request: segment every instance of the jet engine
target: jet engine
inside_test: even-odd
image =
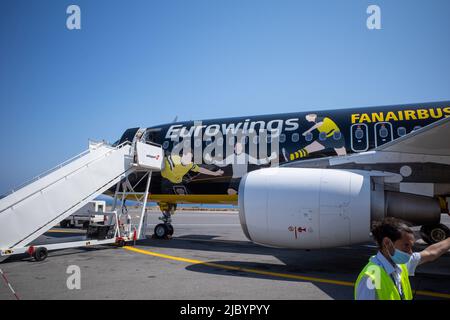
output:
[[[402,193],[376,190],[371,173],[367,171],[351,171],[332,169],[281,168],[262,169],[250,172],[241,181],[239,189],[239,209],[240,223],[247,238],[255,243],[275,247],[310,249],[335,247],[370,241],[370,226],[372,220],[389,216],[401,218],[419,224],[425,222],[440,221],[440,209],[438,201],[432,198]]]

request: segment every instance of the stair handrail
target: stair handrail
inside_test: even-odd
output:
[[[58,165],[31,179],[17,187],[4,194],[0,196],[0,200],[14,193],[36,181],[37,181],[47,176],[51,173],[59,169],[64,167],[85,155],[89,153],[91,149],[87,149],[81,153],[69,159]],[[110,147],[114,150],[117,150],[121,148],[126,145],[131,144],[132,143],[128,141],[124,141],[124,142],[114,147]],[[50,184],[37,191],[30,195],[8,207],[0,211],[1,212],[18,203],[32,195],[46,188],[52,184]],[[103,141],[99,146],[107,145],[110,146],[110,145]],[[81,168],[77,168],[77,169],[71,172],[72,173],[80,169]],[[92,160],[94,161],[99,158]],[[63,177],[64,179],[67,175]],[[106,154],[110,152],[104,153]],[[56,180],[59,181],[60,179]]]

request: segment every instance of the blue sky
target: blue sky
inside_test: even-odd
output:
[[[86,1],[82,0],[1,0],[0,7],[0,138],[2,149],[0,160],[0,193],[86,149],[88,138],[115,142],[126,128],[153,125],[172,121],[177,115],[179,120],[190,120],[234,116],[446,100],[450,100],[450,18],[450,0],[414,1],[408,0],[378,1],[223,0]],[[366,9],[369,4],[380,5],[382,17],[382,30],[369,31],[366,27]],[[81,7],[81,30],[66,29],[66,9],[72,3]]]

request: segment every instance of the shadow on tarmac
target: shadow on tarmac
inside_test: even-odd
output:
[[[198,251],[235,254],[239,260],[208,260],[203,262],[226,266],[222,267],[211,266],[203,264],[192,264],[185,267],[187,271],[236,277],[240,277],[282,281],[311,282],[318,288],[334,299],[353,299],[353,287],[349,286],[297,279],[242,270],[229,270],[224,267],[254,269],[259,271],[279,273],[290,275],[348,282],[354,282],[359,273],[370,257],[376,253],[377,249],[372,243],[328,249],[313,250],[280,249],[260,246],[249,241],[229,240],[218,239],[218,235],[190,234],[166,240],[147,239],[138,241],[137,246],[150,250],[157,249],[181,249],[192,251]],[[411,277],[412,291],[421,290],[450,294],[450,254],[446,254],[437,261],[418,268],[415,277]],[[118,248],[114,246],[95,246],[49,252],[49,257],[66,256],[79,253]],[[17,261],[23,261],[35,263],[45,263],[45,261],[36,262],[27,254],[8,257],[3,263],[9,263]],[[269,262],[257,262],[255,255],[266,256],[272,256],[279,260],[280,264]],[[49,243],[58,240],[63,236],[59,234],[46,235]],[[416,251],[422,250],[427,246],[420,244],[416,244]],[[431,297],[417,295],[416,299],[430,299]],[[79,238],[66,235],[64,237],[73,241]],[[250,255],[247,261],[243,260],[242,254]],[[182,257],[196,259],[195,254],[191,255]],[[292,299],[302,299],[300,295]]]
[[[347,282],[355,282],[359,273],[372,255],[376,254],[377,250],[372,243],[328,249],[312,250],[281,249],[264,247],[248,241],[230,241],[218,239],[216,235],[200,235],[192,234],[165,240],[148,239],[139,241],[137,245],[141,247],[149,247],[150,251],[156,248],[179,249],[255,255],[269,255],[278,259],[282,264],[248,261],[212,260],[204,261],[208,263],[239,268],[255,269],[265,272],[271,272]],[[247,271],[229,269],[207,265],[201,263],[187,266],[186,270],[196,272],[229,276],[282,281],[311,282],[318,288],[334,299],[353,299],[353,286],[349,286],[297,279],[280,276],[265,275]],[[450,262],[450,254],[446,254],[437,261],[418,268],[415,276],[410,278],[413,291],[429,291],[450,294],[450,276],[448,266]],[[415,299],[419,300],[439,298],[420,295],[416,295]],[[415,250],[420,251],[424,249],[425,245],[417,244]],[[437,267],[444,268],[444,272],[437,271]],[[293,299],[301,299],[300,296]]]

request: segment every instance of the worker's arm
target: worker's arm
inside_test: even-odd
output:
[[[421,257],[419,265],[420,264],[430,262],[435,260],[450,250],[450,238],[446,238],[448,239],[439,242],[435,244],[431,245],[424,250],[420,252]]]

